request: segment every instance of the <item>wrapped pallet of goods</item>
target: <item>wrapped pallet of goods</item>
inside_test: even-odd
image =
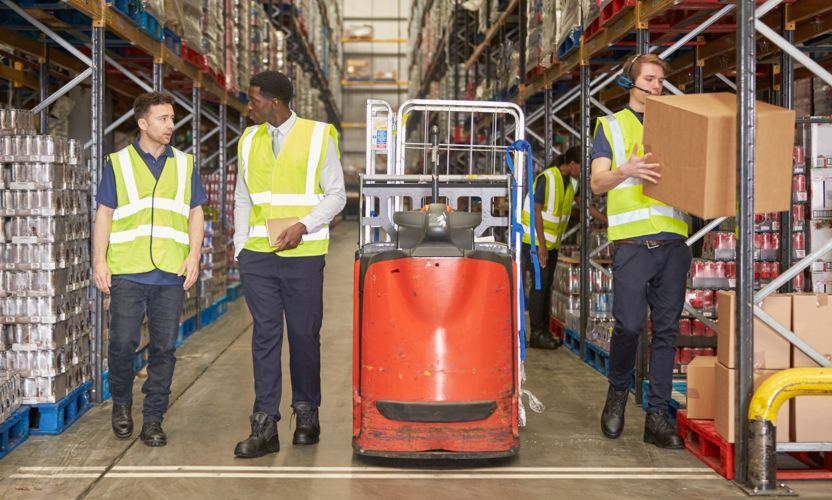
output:
[[[0,109],[0,167],[5,183],[0,190],[0,209],[4,223],[0,228],[0,335],[5,347],[0,352],[0,367],[17,373],[21,378],[22,404],[55,403],[91,379],[90,346],[92,330],[87,290],[91,279],[89,189],[90,183],[89,167],[83,164],[81,143],[54,135],[35,135],[33,115],[28,111]]]
[[[250,43],[252,35],[251,24],[252,11],[254,6],[252,0],[238,0],[239,18],[239,22],[238,26],[239,34],[237,49],[238,69],[238,81],[241,91],[247,92],[252,72],[250,53]]]
[[[223,46],[225,38],[222,0],[204,0],[204,7],[206,15],[205,26],[203,34],[203,46],[205,51],[206,63],[209,70],[213,73],[217,73],[222,72],[223,64]]]
[[[600,4],[603,0],[581,0],[581,5],[582,25],[585,31],[587,27],[591,25],[600,15]]]
[[[204,27],[204,19],[203,4],[202,0],[183,0],[183,14],[182,35],[183,41],[186,47],[197,54],[204,55],[205,49],[203,46],[203,39],[202,35]]]
[[[555,3],[556,30],[555,35],[555,44],[558,48],[558,56],[566,55],[577,47],[581,29],[580,0],[557,0]]]
[[[225,43],[224,47],[225,55],[225,86],[227,91],[233,94],[237,94],[241,90],[248,90],[240,88],[238,71],[239,63],[238,59],[239,31],[240,14],[239,7],[239,0],[225,0],[227,15],[225,19]]]

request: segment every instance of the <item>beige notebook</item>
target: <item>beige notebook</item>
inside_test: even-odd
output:
[[[293,225],[299,222],[298,217],[289,217],[287,218],[276,218],[268,219],[266,223],[267,233],[270,244],[273,247],[277,247],[279,239],[286,230]]]

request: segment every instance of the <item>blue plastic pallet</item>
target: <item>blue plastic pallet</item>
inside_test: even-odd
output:
[[[56,403],[29,405],[29,431],[31,435],[55,435],[60,434],[70,427],[75,421],[92,407],[90,400],[90,392],[93,382],[86,382],[60,401]]]
[[[571,351],[576,354],[580,354],[580,335],[577,333],[569,329],[565,329],[564,334],[564,345]]]
[[[672,391],[673,391],[668,411],[671,417],[675,419],[677,411],[685,408],[686,405],[683,404],[680,396],[686,396],[686,380],[674,380],[672,383]],[[645,411],[647,410],[647,395],[649,384],[649,380],[644,380],[642,383],[642,406]]]
[[[239,298],[242,294],[242,284],[238,282],[227,286],[227,296],[229,301],[233,301]]]
[[[575,27],[570,32],[557,49],[557,55],[559,60],[561,60],[575,50],[580,46],[581,31],[581,27]]]
[[[595,345],[590,342],[586,342],[584,353],[584,361],[604,376],[607,376],[609,371],[609,353],[600,347]]]
[[[115,9],[119,11],[128,17],[130,14],[130,8],[131,0],[108,0],[107,3],[112,5]]]
[[[134,356],[133,367],[134,372],[137,372],[143,368],[148,362],[149,348],[150,347],[146,346],[144,348],[136,352]]]
[[[181,346],[187,338],[189,338],[196,330],[196,320],[195,316],[192,316],[183,321],[179,326],[179,331],[176,342],[176,346],[177,348]]]
[[[111,397],[109,380],[108,376],[109,370],[104,370],[102,377],[103,384],[102,397],[102,401],[106,401]]]
[[[29,416],[30,408],[27,406],[22,406],[8,418],[4,422],[0,423],[0,459],[4,458],[8,454],[28,438],[30,434],[29,423]]]
[[[134,11],[130,17],[135,25],[150,35],[154,39],[158,41],[163,41],[163,28],[157,19],[143,11],[139,12]]]

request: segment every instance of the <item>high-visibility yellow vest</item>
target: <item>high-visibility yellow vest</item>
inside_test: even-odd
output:
[[[114,212],[107,254],[107,263],[113,275],[143,273],[158,269],[174,274],[178,273],[189,252],[188,224],[191,198],[191,182],[194,166],[193,156],[175,149],[173,157],[167,159],[158,181],[132,144],[109,156],[114,172],[117,196],[117,207]]]
[[[641,179],[630,177],[607,193],[608,236],[610,241],[634,238],[664,232],[675,233],[684,236],[688,235],[688,215],[664,203],[644,195]],[[616,169],[628,161],[634,150],[638,146],[637,156],[643,155],[643,125],[630,109],[625,109],[614,114],[599,118],[596,133],[599,125],[612,149],[612,169]]]
[[[252,208],[249,218],[249,233],[244,248],[258,252],[275,252],[274,248],[270,246],[266,228],[266,220],[272,218],[305,217],[323,198],[323,191],[320,185],[320,176],[327,149],[329,136],[333,138],[337,147],[337,132],[331,124],[297,118],[275,159],[272,147],[272,138],[266,123],[247,128],[238,144],[238,156],[241,160],[241,172],[252,201]],[[294,257],[324,255],[328,252],[329,228],[327,224],[318,231],[303,236],[303,243],[294,249],[278,252],[282,257]]]
[[[545,170],[536,176],[532,186],[536,186],[541,176],[545,177],[545,202],[542,212],[544,234],[547,250],[559,249],[570,219],[574,199],[577,188],[577,180],[572,178],[565,190],[561,172],[557,166]],[[526,195],[521,215],[521,223],[524,229],[523,243],[531,244],[530,227],[530,213],[532,209],[531,192]],[[539,242],[543,238],[537,237]]]

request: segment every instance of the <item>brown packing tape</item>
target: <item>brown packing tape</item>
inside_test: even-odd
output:
[[[828,297],[830,297],[826,294],[816,294],[816,306],[819,307],[826,307],[828,304]]]

